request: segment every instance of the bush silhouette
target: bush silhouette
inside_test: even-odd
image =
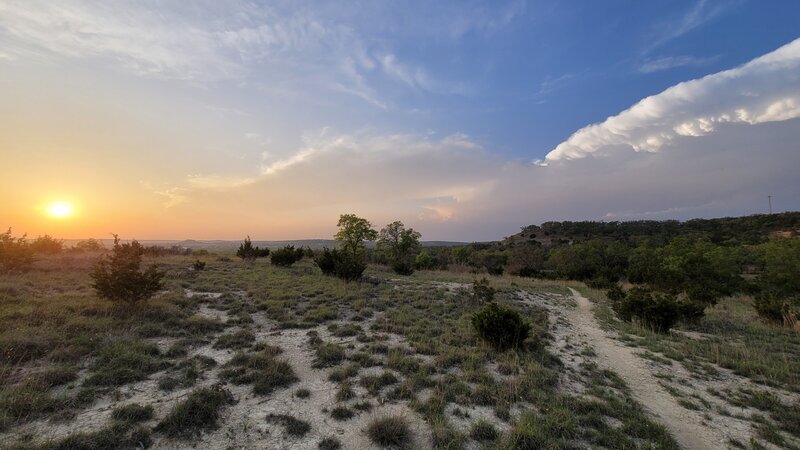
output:
[[[282,249],[274,250],[271,254],[271,264],[278,266],[287,267],[302,259],[304,255],[304,252],[301,248],[295,249],[293,245],[288,245]]]
[[[315,262],[325,275],[336,276],[346,281],[353,281],[361,278],[367,265],[359,255],[353,255],[347,252],[341,250],[324,248],[322,252],[315,258]]]
[[[247,236],[244,241],[239,247],[236,254],[239,257],[244,260],[250,261],[254,261],[257,257],[265,257],[269,256],[270,252],[267,248],[262,249],[256,246],[253,246],[249,236]]]
[[[472,324],[480,337],[498,350],[504,350],[514,347],[518,347],[528,336],[530,332],[530,325],[521,316],[517,311],[499,305],[493,301],[472,316]]]
[[[0,234],[0,272],[5,273],[20,272],[28,270],[34,261],[33,252],[24,235],[18,238],[12,237],[10,228],[4,233]]]
[[[162,279],[165,273],[158,271],[154,265],[143,271],[140,270],[142,256],[145,250],[143,246],[135,240],[130,243],[121,244],[118,236],[114,234],[114,246],[111,254],[101,257],[95,265],[90,275],[94,282],[93,285],[99,296],[117,302],[123,302],[132,305],[151,297],[162,288]]]
[[[195,271],[200,271],[204,270],[206,266],[206,262],[197,259],[193,264],[192,266]]]
[[[328,275],[335,275],[335,267],[336,259],[334,255],[335,250],[331,250],[325,247],[322,252],[317,255],[314,259],[315,263],[321,270],[323,274]]]
[[[480,303],[487,303],[493,301],[495,293],[495,289],[490,286],[488,281],[485,277],[479,280],[475,280],[473,283],[473,299]]]
[[[62,240],[58,240],[46,234],[38,237],[29,245],[34,253],[53,254],[61,253],[64,249],[64,243]]]

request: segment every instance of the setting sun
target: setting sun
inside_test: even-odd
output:
[[[60,201],[52,203],[46,209],[47,213],[50,217],[57,218],[66,218],[72,215],[74,211],[73,205],[69,203]]]

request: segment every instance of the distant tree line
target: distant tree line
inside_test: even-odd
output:
[[[702,316],[705,308],[715,304],[718,299],[737,293],[746,293],[755,297],[754,307],[763,318],[777,323],[794,324],[800,314],[800,230],[800,212],[717,219],[699,219],[686,221],[582,222],[547,222],[539,226],[523,227],[520,233],[498,242],[478,243],[455,247],[429,247],[417,256],[418,260],[424,260],[425,268],[442,269],[461,267],[466,270],[497,275],[505,273],[521,276],[580,280],[595,288],[610,289],[625,281],[635,284],[636,289],[628,292],[616,291],[611,293],[620,315],[645,322],[657,329],[667,329],[677,320],[692,320]]]

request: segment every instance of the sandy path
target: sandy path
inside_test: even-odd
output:
[[[697,412],[681,407],[676,401],[658,382],[645,361],[634,353],[634,349],[625,346],[618,341],[609,337],[599,326],[592,311],[591,303],[577,291],[570,288],[578,306],[567,313],[567,317],[589,341],[598,355],[598,364],[618,374],[628,385],[634,398],[651,414],[667,427],[682,447],[688,449],[726,448],[727,438],[717,430],[702,425],[703,417]]]

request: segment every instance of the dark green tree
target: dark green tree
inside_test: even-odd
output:
[[[340,249],[357,259],[362,255],[365,248],[364,241],[374,241],[378,235],[377,231],[373,229],[371,223],[367,220],[359,217],[354,214],[342,214],[337,224],[339,230],[334,237],[340,244]]]
[[[404,275],[410,275],[413,271],[415,254],[419,251],[421,234],[410,228],[406,229],[401,221],[396,221],[389,224],[379,232],[377,240],[377,249],[384,254],[392,268],[396,273]]]

